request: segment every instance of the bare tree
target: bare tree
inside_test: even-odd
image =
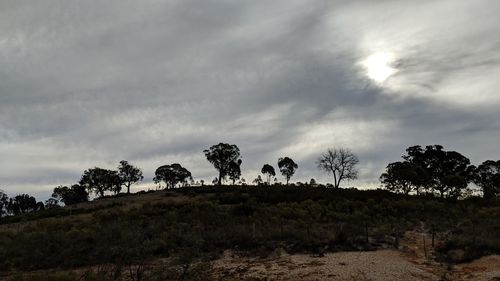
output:
[[[346,148],[331,148],[321,155],[317,161],[318,168],[332,174],[334,179],[334,188],[339,188],[341,181],[346,180],[351,180],[356,179],[358,175],[358,171],[356,166],[359,162],[358,158],[350,149]]]

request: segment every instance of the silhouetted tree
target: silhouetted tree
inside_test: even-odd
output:
[[[50,198],[45,201],[45,208],[47,209],[51,209],[60,207],[59,202],[60,201],[55,198]]]
[[[270,185],[271,179],[271,178],[276,176],[276,173],[274,167],[268,164],[266,164],[262,167],[261,172],[261,173],[267,176],[267,184]]]
[[[282,174],[286,179],[286,184],[288,185],[290,179],[294,174],[298,166],[292,159],[288,157],[283,157],[285,158],[279,158],[278,162],[278,166]]]
[[[222,180],[227,176],[232,166],[240,160],[240,152],[239,148],[235,145],[231,145],[226,143],[219,143],[219,144],[211,146],[208,150],[204,150],[204,153],[208,161],[213,164],[215,168],[219,171],[218,185],[222,185]]]
[[[310,181],[309,185],[310,184],[312,186],[316,185],[317,183],[315,179],[313,178],[311,178]]]
[[[154,182],[156,183],[165,182],[167,188],[173,188],[179,183],[186,183],[187,179],[191,178],[191,174],[188,170],[177,163],[169,165],[163,165],[156,169],[155,173]]]
[[[457,152],[453,151],[445,151],[441,145],[430,145],[423,148],[419,145],[410,147],[406,150],[408,154],[403,156],[406,161],[420,168],[419,176],[421,176],[421,180],[420,184],[424,189],[439,193],[441,197],[447,196],[451,198],[457,198],[463,194],[463,190],[466,189],[468,184],[472,178],[472,169],[469,159]]]
[[[350,149],[344,148],[332,148],[334,149],[329,149],[318,158],[317,163],[319,169],[327,172],[333,175],[334,181],[334,188],[340,188],[340,183],[344,180],[352,180],[357,178],[358,172],[356,166],[359,162],[358,158]]]
[[[9,200],[8,196],[4,192],[0,190],[0,218],[2,218],[7,212],[7,208]]]
[[[234,185],[237,179],[238,180],[241,176],[241,166],[242,160],[238,158],[237,162],[232,162],[229,167],[228,176],[231,181],[232,179],[232,184]]]
[[[143,180],[143,173],[141,169],[132,165],[127,162],[129,161],[122,160],[121,162],[120,160],[120,164],[118,167],[118,174],[120,178],[121,182],[121,184],[127,188],[127,193],[130,193],[130,188],[132,184],[135,184]]]
[[[89,195],[87,191],[85,186],[76,184],[70,187],[64,186],[59,186],[54,188],[52,196],[55,199],[62,202],[66,205],[71,205],[76,204],[82,202],[87,202],[89,198]]]
[[[44,206],[42,202],[37,202],[35,198],[34,197],[27,194],[21,194],[14,197],[15,198],[10,198],[8,203],[7,205],[7,209],[8,213],[16,215],[34,212],[37,211],[44,209]]]
[[[420,193],[420,189],[428,180],[428,175],[425,169],[407,161],[403,162],[397,162],[391,163],[387,166],[386,171],[381,175],[380,180],[383,185],[389,190],[395,192],[406,194],[408,194],[414,190],[418,195]]]
[[[96,167],[86,170],[83,174],[79,184],[85,187],[89,192],[93,192],[101,197],[104,197],[104,192],[109,191],[113,192],[116,194],[121,191],[121,181],[117,171],[109,170]]]
[[[457,198],[461,196],[472,178],[473,173],[473,169],[468,158],[455,151],[445,151],[441,145],[429,145],[423,148],[417,144],[406,149],[406,155],[402,155],[405,160],[404,164],[397,164],[399,168],[413,167],[411,172],[406,171],[405,182],[401,182],[401,176],[399,184],[404,184],[410,182],[414,185],[417,192],[422,188],[428,191],[437,192],[442,197]],[[383,174],[381,180],[387,180]],[[395,178],[390,179],[395,184]]]
[[[259,175],[253,180],[253,183],[256,185],[262,185],[263,183],[262,177]]]
[[[483,194],[483,198],[490,199],[500,195],[500,161],[487,160],[477,167],[473,167],[473,172],[472,181],[478,186],[482,189]]]

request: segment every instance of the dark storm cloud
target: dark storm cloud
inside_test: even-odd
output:
[[[26,1],[4,2],[0,4],[0,134],[0,187],[11,193],[28,191],[46,195],[54,185],[75,183],[83,170],[92,166],[115,167],[119,160],[126,159],[144,168],[149,181],[156,166],[177,161],[190,169],[197,179],[211,179],[216,174],[203,157],[202,150],[219,141],[235,143],[242,149],[244,176],[251,182],[264,163],[275,164],[278,157],[289,155],[300,163],[296,180],[327,179],[316,170],[314,162],[319,153],[329,147],[341,145],[351,147],[361,158],[361,178],[353,185],[366,186],[376,184],[378,176],[387,163],[398,159],[406,147],[415,144],[443,144],[446,148],[459,150],[477,162],[499,155],[497,144],[500,139],[499,97],[500,57],[499,45],[500,21],[495,13],[500,7],[497,1],[288,1],[150,1],[51,1],[51,5]],[[376,52],[391,52],[397,60],[391,64],[398,71],[382,84],[368,79],[360,62]]]

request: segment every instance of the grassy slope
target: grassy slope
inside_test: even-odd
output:
[[[182,263],[196,259],[213,259],[227,248],[256,255],[265,255],[280,246],[292,253],[321,253],[326,251],[369,250],[387,246],[397,246],[398,240],[406,230],[415,229],[435,233],[444,242],[440,247],[441,259],[453,259],[458,262],[472,259],[489,253],[500,253],[500,204],[496,202],[482,202],[476,199],[457,202],[450,202],[429,197],[401,196],[382,191],[333,190],[309,187],[245,187],[209,187],[205,188],[190,188],[102,199],[59,210],[52,210],[4,220],[0,227],[0,272],[24,271],[46,269],[66,269],[111,264],[125,266],[143,264],[162,258],[176,257]],[[463,251],[463,255],[456,256],[457,249]]]

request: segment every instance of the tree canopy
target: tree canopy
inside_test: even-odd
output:
[[[271,179],[271,178],[276,176],[276,173],[274,167],[269,164],[264,164],[264,165],[261,170],[261,173],[265,175],[266,175],[267,179],[267,184],[270,185]]]
[[[414,191],[419,195],[421,186],[427,182],[427,178],[428,176],[426,170],[419,166],[409,162],[405,161],[403,162],[396,162],[388,164],[386,171],[381,175],[380,180],[382,183],[388,190],[399,193],[408,194]]]
[[[8,201],[8,197],[1,189],[0,192],[0,218],[4,216],[7,212]]]
[[[100,168],[97,167],[86,170],[82,176],[79,184],[85,187],[89,192],[93,192],[103,198],[105,192],[108,191],[114,192],[116,194],[121,191],[121,181],[117,171]]]
[[[35,198],[34,197],[27,194],[21,194],[14,197],[15,198],[10,198],[6,208],[8,213],[11,214],[16,215],[29,213],[37,211],[44,209],[44,204],[41,202],[37,202]]]
[[[154,183],[166,182],[166,188],[173,188],[179,183],[183,183],[187,181],[187,179],[191,178],[191,174],[188,170],[177,163],[169,165],[164,165],[157,168],[155,172]]]
[[[487,160],[477,167],[473,167],[473,171],[472,181],[483,190],[483,197],[486,199],[490,199],[500,195],[500,160],[496,161],[491,160]]]
[[[241,175],[241,166],[242,160],[238,158],[237,162],[232,162],[229,166],[228,176],[230,180],[231,180],[233,185],[235,184],[236,180],[240,179]]]
[[[473,175],[473,169],[468,158],[455,151],[445,151],[441,145],[430,145],[423,148],[420,146],[414,146],[410,147],[406,150],[407,154],[402,156],[405,161],[401,162],[392,163],[387,166],[386,171],[381,177],[382,182],[389,190],[395,190],[399,187],[401,192],[408,193],[413,190],[419,193],[423,190],[429,193],[437,192],[442,197],[457,198],[461,196],[471,180]]]
[[[75,184],[70,187],[64,186],[59,186],[54,189],[52,195],[53,198],[64,203],[66,205],[71,205],[79,203],[88,201],[89,195],[84,185]]]
[[[286,179],[286,183],[288,186],[289,181],[294,174],[298,166],[291,158],[287,157],[283,157],[278,159],[278,166],[280,170],[280,171],[285,178]]]
[[[130,193],[130,188],[132,184],[135,184],[143,180],[143,173],[141,169],[132,165],[127,162],[129,161],[122,160],[119,165],[118,168],[118,175],[120,179],[121,183],[121,184],[127,188],[127,193]]]
[[[235,163],[241,163],[240,155],[240,151],[238,147],[233,144],[224,143],[220,143],[210,147],[209,149],[203,151],[208,161],[217,169],[219,173],[218,180],[218,185],[222,185],[222,180],[228,175],[232,168],[235,168]]]

